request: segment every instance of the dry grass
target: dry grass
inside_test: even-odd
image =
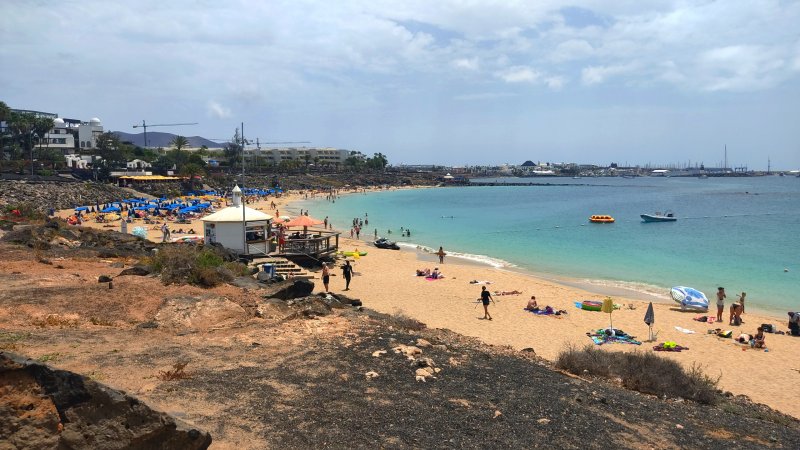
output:
[[[187,373],[185,371],[185,367],[189,364],[184,362],[174,364],[172,370],[162,371],[158,372],[157,378],[163,381],[170,381],[186,379],[190,379],[192,377]]]
[[[610,378],[620,378],[626,388],[663,397],[688,399],[705,404],[713,404],[718,400],[717,385],[719,380],[711,378],[705,374],[700,366],[694,365],[686,371],[676,362],[652,353],[632,352],[626,353],[597,350],[591,345],[579,350],[573,347],[568,348],[560,353],[555,363],[557,368],[579,375],[589,375]]]
[[[32,321],[32,325],[42,328],[50,327],[71,328],[77,327],[79,322],[79,316],[72,314],[67,315],[53,314],[48,314],[47,316],[34,318]]]

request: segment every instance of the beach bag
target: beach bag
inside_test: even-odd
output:
[[[770,324],[762,324],[761,327],[764,332],[769,333],[773,333],[776,331],[774,325]]]

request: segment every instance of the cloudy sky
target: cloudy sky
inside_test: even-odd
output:
[[[729,164],[764,170],[770,157],[773,168],[800,168],[800,1],[539,0],[273,1],[237,0],[215,1],[1,0],[0,13],[0,98],[12,107],[56,112],[70,118],[100,117],[106,129],[134,132],[131,125],[144,119],[151,123],[199,122],[198,126],[154,130],[227,139],[243,121],[246,136],[264,141],[302,141],[387,155],[392,163],[493,164],[533,161],[639,164],[720,164],[727,143]]]

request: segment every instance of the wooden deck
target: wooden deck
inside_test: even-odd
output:
[[[293,257],[307,256],[316,259],[327,256],[336,252],[339,250],[339,238],[340,232],[327,231],[323,230],[315,230],[309,229],[307,233],[304,237],[296,238],[292,238],[290,233],[282,249],[276,249],[271,254],[272,256]]]

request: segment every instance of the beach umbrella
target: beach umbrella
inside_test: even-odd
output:
[[[649,329],[649,341],[655,340],[653,338],[653,333],[652,329],[654,322],[654,311],[652,302],[650,302],[644,317],[644,322],[648,325]]]
[[[309,226],[323,224],[324,222],[309,216],[301,215],[285,223],[285,226],[288,227],[302,226],[305,235]]]
[[[710,302],[704,293],[694,288],[683,286],[677,286],[670,289],[670,296],[677,302],[680,303],[682,308],[689,308],[694,309],[707,310]]]
[[[601,306],[601,311],[609,314],[610,326],[610,327],[613,331],[613,327],[612,314],[614,308],[613,301],[610,296],[603,300],[602,308]]]

